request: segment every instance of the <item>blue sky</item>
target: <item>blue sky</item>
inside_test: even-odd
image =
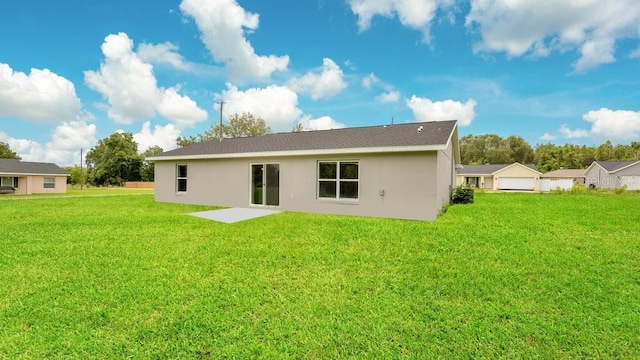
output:
[[[155,144],[167,150],[175,147],[175,137],[198,134],[219,121],[218,101],[225,101],[223,119],[234,112],[250,112],[263,117],[275,132],[288,131],[299,122],[309,129],[363,126],[416,121],[459,120],[461,136],[468,134],[520,135],[531,143],[599,144],[607,140],[622,144],[640,140],[640,4],[637,0],[580,0],[570,1],[542,0],[240,0],[72,1],[21,0],[2,3],[0,15],[0,141],[8,143],[24,160],[54,162],[61,165],[78,164],[80,148],[89,149],[100,140],[119,130],[132,132],[142,151]]]

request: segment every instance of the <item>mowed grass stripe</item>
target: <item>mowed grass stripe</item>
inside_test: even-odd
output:
[[[211,207],[155,203],[152,195],[39,199],[0,202],[0,211],[4,216],[0,234],[0,358],[114,358],[220,358],[329,358],[362,357],[380,358],[479,357],[640,357],[640,227],[639,194],[477,194],[474,204],[452,206],[435,222],[424,222],[292,213],[283,213],[234,224],[222,224],[185,215]]]

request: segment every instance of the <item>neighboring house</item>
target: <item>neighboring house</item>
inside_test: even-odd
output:
[[[455,167],[460,164],[457,121],[443,121],[314,131],[271,134],[250,138],[228,138],[204,142],[166,152],[146,158],[155,162],[155,196],[157,201],[237,207],[271,207],[288,211],[368,216],[407,219],[434,220],[449,200],[455,179]]]
[[[640,160],[634,161],[594,161],[587,169],[585,173],[586,185],[590,187],[597,188],[613,189],[625,186],[627,190],[640,190]]]
[[[66,185],[69,174],[57,165],[52,163],[30,162],[25,162],[14,159],[0,159],[0,185],[5,193],[12,187],[15,194],[54,193],[64,193],[67,189]]]
[[[534,164],[528,164],[524,165],[517,162],[511,164],[466,165],[464,165],[458,170],[456,180],[457,185],[465,184],[476,188],[488,190],[510,190],[535,191],[539,189],[539,179],[542,174],[537,171]]]
[[[563,190],[571,190],[575,184],[585,184],[585,169],[559,169],[543,174],[540,178],[540,191],[548,191],[556,189]]]

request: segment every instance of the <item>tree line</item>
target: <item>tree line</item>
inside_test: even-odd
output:
[[[634,141],[628,145],[618,144],[614,145],[609,141],[597,146],[577,145],[567,143],[563,145],[551,144],[537,144],[533,147],[521,137],[513,135],[506,138],[493,134],[474,135],[470,134],[460,138],[460,144],[461,160],[463,164],[506,164],[517,162],[524,164],[535,164],[539,171],[546,172],[561,169],[575,169],[586,168],[594,161],[627,161],[640,160],[640,142]]]

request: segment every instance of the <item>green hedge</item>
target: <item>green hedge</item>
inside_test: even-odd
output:
[[[455,188],[453,192],[451,200],[453,204],[468,204],[474,202],[474,189],[468,186],[460,185]]]

